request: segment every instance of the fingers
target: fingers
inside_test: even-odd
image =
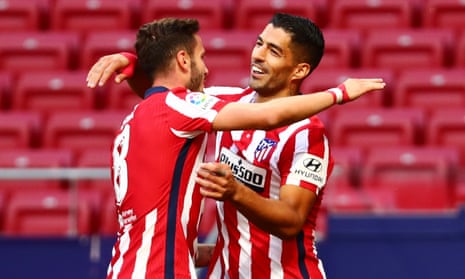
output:
[[[88,87],[93,88],[97,86],[103,86],[113,74],[122,69],[129,64],[129,60],[123,56],[119,54],[114,54],[101,57],[91,68],[89,71],[86,79]],[[122,74],[118,74],[115,78],[115,82],[119,83],[126,79],[126,75]]]
[[[89,71],[86,79],[87,83],[87,87],[94,88],[98,85],[103,86],[108,79],[112,72],[109,71],[108,67],[112,63],[108,61],[107,57],[102,57],[93,65]]]
[[[200,192],[203,196],[216,199],[221,199],[223,193],[222,188],[220,185],[209,179],[200,177],[197,177],[195,180],[198,185],[200,185]],[[211,174],[207,174],[208,177]]]
[[[205,163],[201,165],[200,169],[203,170],[207,171],[214,175],[218,177],[226,177],[228,173],[229,168],[227,165],[219,163]]]
[[[228,195],[228,187],[225,185],[228,185],[228,178],[230,178],[230,171],[228,166],[223,164],[217,163],[202,163],[197,173],[196,182],[200,187],[200,192],[203,196],[220,200],[224,200]]]

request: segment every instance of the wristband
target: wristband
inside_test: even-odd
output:
[[[126,77],[130,78],[131,77],[133,76],[134,72],[137,62],[137,57],[135,54],[128,52],[120,52],[120,54],[127,58],[129,61],[129,65],[128,65],[118,72],[118,73],[126,75]]]
[[[331,88],[326,91],[331,94],[333,97],[334,103],[341,104],[343,104],[350,101],[350,98],[347,92],[346,88],[344,84],[340,84],[339,86],[335,88]]]

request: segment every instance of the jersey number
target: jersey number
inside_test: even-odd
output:
[[[124,199],[128,189],[128,178],[127,163],[126,158],[128,153],[130,133],[130,126],[128,122],[133,115],[132,114],[127,117],[123,123],[123,127],[121,132],[117,135],[114,141],[114,145],[112,153],[113,161],[113,182],[116,200],[118,207]]]

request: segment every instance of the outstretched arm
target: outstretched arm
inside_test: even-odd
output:
[[[213,130],[231,130],[260,129],[267,130],[290,124],[314,115],[336,103],[342,104],[354,100],[367,93],[376,90],[386,87],[383,79],[377,78],[372,79],[348,79],[342,84],[336,88],[332,88],[327,91],[296,96],[279,98],[261,103],[230,103],[221,110],[216,117],[213,123]]]
[[[342,84],[336,88],[332,88],[327,91],[296,96],[276,99],[263,103],[256,104],[238,103],[231,103],[225,106],[218,114],[213,123],[213,130],[258,129],[266,130],[290,124],[297,121],[304,119],[326,109],[336,103],[340,104],[354,100],[366,93],[376,90],[384,88],[385,84],[383,80],[379,78],[372,79],[348,79]],[[124,54],[114,54],[101,57],[93,66],[89,72],[87,78],[87,82],[89,87],[103,86],[114,73],[116,73],[115,82],[119,83],[126,79],[133,90],[139,96],[143,98],[144,92],[151,86],[151,82],[140,70],[136,65],[136,59],[128,59],[128,53]],[[135,69],[134,73],[126,71],[129,67]]]

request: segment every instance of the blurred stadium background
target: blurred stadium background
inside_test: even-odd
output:
[[[303,93],[334,87],[348,77],[383,77],[389,84],[383,92],[375,92],[347,105],[332,108],[322,114],[335,155],[336,167],[327,187],[318,226],[318,249],[330,279],[355,278],[359,279],[386,278],[464,278],[465,236],[465,77],[465,1],[455,0],[180,0],[0,0],[0,265],[3,278],[104,278],[116,230],[112,188],[109,178],[109,149],[114,131],[137,99],[125,85],[117,86],[110,84],[96,90],[86,89],[85,74],[100,55],[132,50],[136,30],[144,22],[165,16],[194,17],[200,19],[210,75],[207,84],[246,86],[250,54],[257,35],[275,12],[281,11],[310,17],[323,29],[326,40],[326,53],[319,67],[304,84]],[[207,218],[202,222],[200,241],[213,241],[215,233],[213,215],[214,205],[211,201],[207,203]]]

